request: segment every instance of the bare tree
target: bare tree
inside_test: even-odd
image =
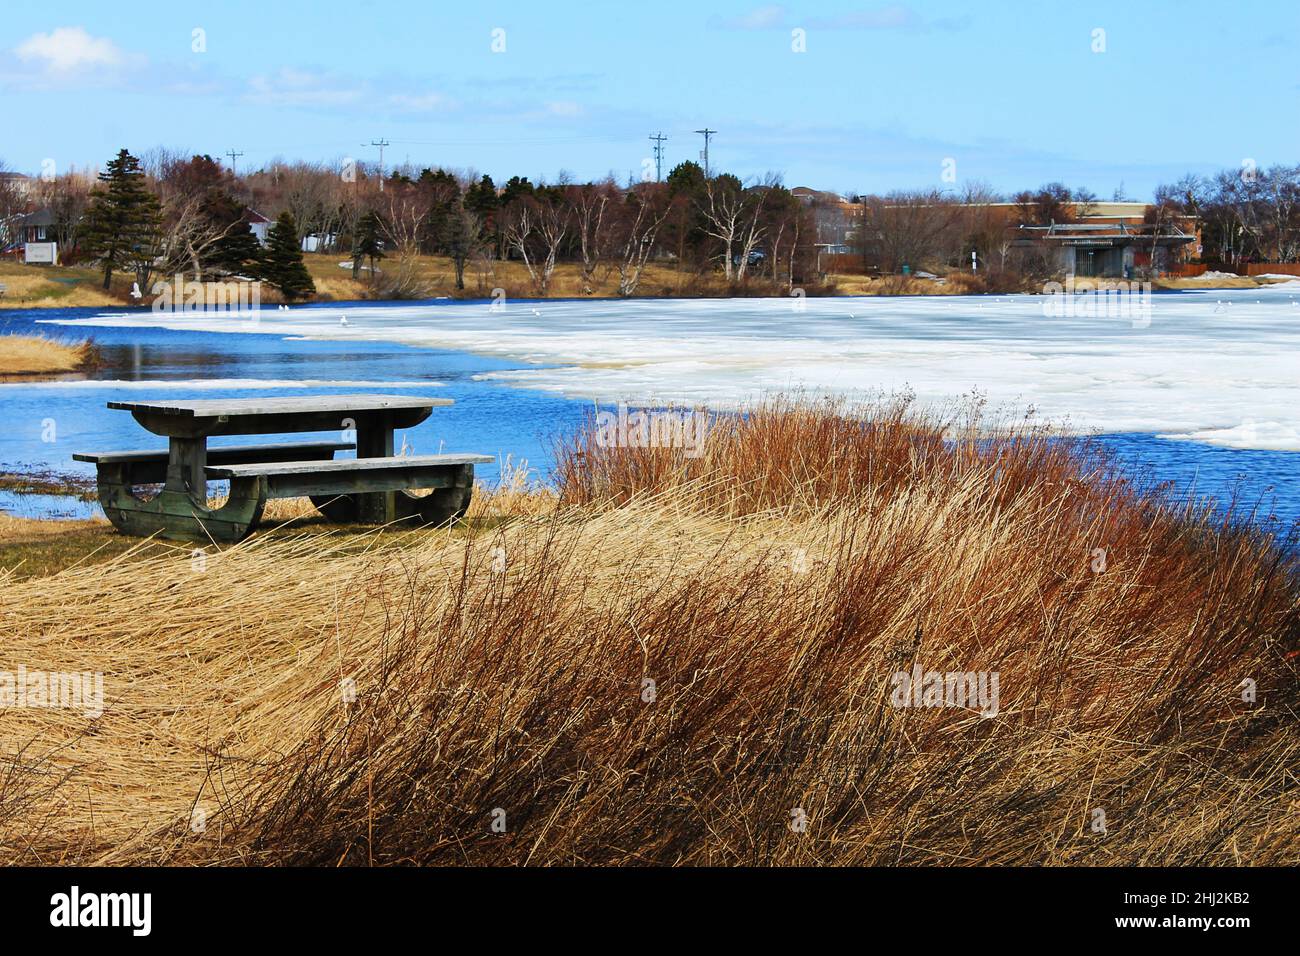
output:
[[[953,200],[938,190],[895,192],[885,197],[866,197],[861,241],[865,244],[867,257],[876,261],[884,271],[895,272],[905,265],[915,268],[941,256],[945,248],[951,248],[953,229],[960,226],[960,208]]]
[[[450,210],[444,223],[442,244],[453,263],[455,274],[455,285],[457,290],[464,290],[464,274],[467,263],[478,255],[483,246],[483,226],[481,217],[465,207],[463,202],[457,201]]]
[[[607,252],[611,216],[607,216],[610,203],[617,200],[618,190],[611,179],[600,183],[590,183],[580,186],[566,187],[565,198],[573,210],[573,220],[578,242],[582,265],[581,281],[584,295],[592,295],[594,276],[600,261]]]
[[[25,193],[25,180],[12,173],[4,162],[0,160],[0,250],[18,239],[18,219],[27,207],[27,197]]]
[[[202,196],[177,193],[164,203],[162,213],[162,227],[157,255],[158,264],[164,275],[185,271],[187,267],[199,278],[203,275],[205,262],[218,242],[232,233],[235,228],[248,228],[242,218],[223,226],[216,223],[206,213]]]
[[[744,280],[749,258],[763,233],[760,221],[763,205],[763,190],[745,190],[739,179],[729,174],[722,174],[705,183],[705,200],[700,208],[705,221],[705,232],[721,243],[724,277],[728,282]]]
[[[559,249],[568,233],[571,223],[570,209],[566,204],[551,196],[539,195],[527,195],[513,201],[507,211],[505,234],[507,246],[516,252],[524,263],[538,296],[546,296],[554,272]]]
[[[642,277],[646,265],[655,249],[658,234],[674,207],[666,187],[660,183],[647,183],[629,190],[623,205],[617,228],[618,269],[619,277],[618,295],[626,297],[634,294]]]

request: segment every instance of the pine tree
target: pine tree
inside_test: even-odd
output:
[[[258,279],[261,265],[262,247],[250,225],[246,206],[224,189],[211,188],[204,197],[201,210],[211,228],[221,234],[203,254],[203,267],[224,274],[236,274]]]
[[[285,210],[268,233],[268,247],[264,254],[261,275],[288,300],[308,297],[316,293],[315,286],[304,263],[296,225],[291,214]]]
[[[142,286],[147,285],[147,279],[157,255],[160,238],[160,203],[148,188],[138,159],[123,148],[99,176],[100,185],[93,193],[87,216],[89,223],[86,239],[88,253],[100,261],[104,272],[103,289],[110,290],[113,270],[134,270]]]
[[[256,279],[261,277],[263,248],[245,217],[232,226],[229,233],[214,242],[210,263],[213,267],[228,273]]]
[[[363,258],[368,258],[370,263],[371,278],[374,278],[376,261],[385,257],[381,235],[381,223],[378,214],[372,211],[363,215],[358,222],[353,250],[353,279],[359,278],[360,265]]]

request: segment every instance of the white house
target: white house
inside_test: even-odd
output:
[[[247,212],[247,218],[251,230],[257,238],[260,244],[264,246],[268,245],[268,231],[272,224],[271,220],[250,209]]]

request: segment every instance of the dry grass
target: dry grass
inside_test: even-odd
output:
[[[1281,280],[1263,280],[1253,277],[1240,276],[1228,278],[1190,277],[1170,277],[1159,278],[1153,282],[1153,287],[1161,289],[1251,289],[1269,285]]]
[[[942,296],[1037,292],[1042,284],[1013,273],[976,273],[952,271],[937,280],[899,275],[867,276],[859,274],[832,274],[828,279],[840,295],[884,296],[915,295]]]
[[[95,353],[93,345],[87,340],[65,341],[38,336],[0,334],[0,375],[54,374],[81,370],[93,361]]]
[[[447,257],[422,255],[412,257],[404,266],[395,259],[380,261],[381,277],[373,285],[368,279],[352,280],[350,270],[338,267],[347,257],[337,254],[306,254],[304,258],[321,297],[337,300],[365,299],[381,296],[393,277],[404,272],[411,284],[427,297],[444,296],[478,298],[490,297],[496,288],[502,288],[510,298],[536,298],[537,292],[523,262],[507,260],[468,266],[464,278],[466,288],[462,292],[455,289],[453,264]],[[773,289],[769,280],[761,278],[750,282],[747,290],[730,289],[720,274],[701,274],[656,263],[647,266],[637,290],[637,296],[725,296],[731,294],[786,295],[784,288]],[[579,263],[563,262],[557,264],[547,292],[550,298],[617,298],[618,272],[608,268],[597,269],[590,295],[584,292]]]
[[[0,851],[9,862],[336,864],[809,864],[1294,864],[1300,860],[1297,565],[1275,543],[1205,512],[1172,507],[1120,480],[1096,451],[1031,430],[979,439],[974,415],[938,421],[896,403],[866,410],[778,402],[715,425],[698,460],[671,449],[606,448],[587,430],[562,447],[557,493],[532,493],[517,479],[508,493],[482,498],[460,530],[340,536],[287,527],[195,562],[187,549],[0,585],[6,668],[104,671],[106,708],[97,720],[68,709],[8,711],[0,782]],[[891,677],[918,664],[927,670],[997,671],[1000,711],[988,720],[967,709],[893,707]],[[339,681],[356,680],[356,702],[344,704]],[[1243,703],[1239,683],[1254,679],[1259,698]],[[1092,832],[1093,810],[1104,809],[1107,833]],[[1108,552],[1103,572],[1091,565],[1097,547]]]
[[[120,296],[104,292],[100,285],[103,276],[90,269],[74,267],[27,265],[7,260],[0,260],[0,281],[5,287],[4,295],[0,295],[0,309],[15,308],[119,307],[124,303]]]

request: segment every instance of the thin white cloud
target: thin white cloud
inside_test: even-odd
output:
[[[25,40],[15,49],[18,59],[26,63],[35,63],[50,72],[64,74],[90,69],[118,67],[125,62],[127,56],[110,40],[103,37],[94,37],[81,27],[59,27],[49,33],[38,33]]]
[[[789,18],[786,8],[778,4],[768,4],[736,17],[718,19],[717,25],[725,29],[742,30],[759,30],[777,28],[786,24]]]
[[[928,18],[905,4],[892,4],[831,15],[799,19],[792,15],[787,7],[777,4],[766,4],[737,17],[712,19],[713,25],[723,29],[746,31],[778,29],[800,26],[829,31],[859,30],[876,31],[930,32],[964,29],[968,24],[967,18]]]
[[[350,81],[344,81],[326,74],[284,67],[273,73],[256,75],[249,79],[246,98],[252,103],[280,107],[342,107],[359,103],[366,94],[363,88]]]
[[[809,27],[828,30],[865,30],[923,32],[943,31],[963,29],[969,24],[967,18],[927,18],[913,9],[902,4],[893,4],[886,6],[836,15],[811,18],[808,22]]]
[[[444,94],[432,91],[424,93],[393,93],[388,98],[388,103],[395,111],[415,113],[444,112],[452,110],[457,106],[456,101]]]

